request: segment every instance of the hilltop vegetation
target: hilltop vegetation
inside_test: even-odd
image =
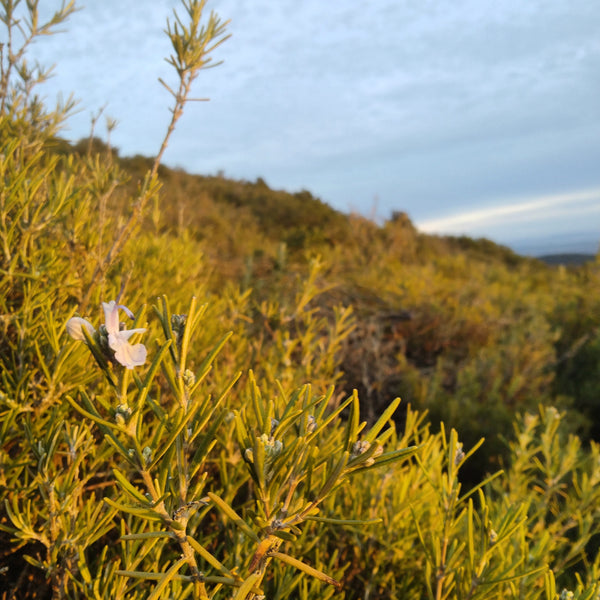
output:
[[[253,182],[189,174],[160,165],[160,158],[124,157],[96,137],[71,146],[57,135],[68,110],[45,108],[31,92],[36,81],[14,49],[2,57],[0,85],[0,546],[0,597],[69,599],[254,598],[356,598],[590,600],[599,596],[600,472],[600,258],[577,267],[554,267],[484,240],[423,235],[401,211],[380,226],[359,215],[341,214],[307,192],[272,191],[260,178]],[[216,15],[199,27],[204,2],[184,1],[187,18],[167,30],[174,47],[173,65],[182,83],[193,80],[225,33]],[[0,0],[7,28],[16,27],[9,0]],[[173,98],[175,123],[189,89]],[[66,5],[49,27],[63,21],[73,7]]]

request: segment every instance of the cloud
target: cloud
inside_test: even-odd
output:
[[[600,188],[597,188],[566,193],[538,196],[515,202],[501,202],[489,207],[460,212],[456,214],[434,219],[425,220],[417,223],[418,229],[430,233],[458,233],[480,231],[496,231],[525,224],[529,224],[533,221],[543,228],[545,222],[553,222],[558,227],[565,224],[563,219],[583,218],[587,215],[600,215]]]

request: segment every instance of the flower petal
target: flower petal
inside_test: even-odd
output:
[[[133,314],[126,306],[118,305],[114,300],[107,303],[102,303],[105,315],[105,323],[108,334],[108,345],[114,352],[114,358],[121,364],[129,369],[142,365],[146,362],[147,350],[143,344],[139,344],[131,345],[128,341],[130,337],[136,334],[145,332],[146,328],[139,328],[128,330],[120,330],[120,327],[118,315],[119,309],[123,309],[130,318],[134,318]]]
[[[89,321],[80,317],[73,317],[67,321],[66,326],[66,330],[69,335],[74,339],[83,341],[85,338],[83,331],[84,326],[91,336],[95,333],[95,329]]]
[[[119,333],[119,323],[118,312],[119,308],[114,300],[107,303],[102,303],[105,315],[105,322],[106,328],[109,334],[115,333]]]
[[[115,334],[115,335],[121,339],[121,340],[126,341],[133,335],[137,333],[143,333],[147,330],[144,328],[135,328],[137,329],[125,330],[119,331],[119,332]]]
[[[135,317],[132,311],[125,306],[123,305],[118,305],[118,308],[123,310],[127,315],[129,318],[133,320]]]
[[[115,359],[121,364],[127,368],[132,369],[136,366],[140,366],[144,364],[146,360],[147,352],[146,347],[142,344],[138,344],[132,345],[127,342],[123,342],[115,352]]]

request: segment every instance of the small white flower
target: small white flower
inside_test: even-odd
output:
[[[120,330],[118,312],[122,308],[131,319],[134,315],[125,306],[119,305],[113,300],[108,303],[102,303],[105,316],[105,324],[108,335],[108,340],[109,346],[115,353],[115,359],[126,368],[130,369],[144,364],[146,359],[147,351],[142,343],[133,345],[128,342],[129,338],[137,333],[144,333],[146,329],[140,328],[129,330]]]
[[[66,326],[66,330],[68,334],[74,339],[80,341],[85,341],[85,337],[83,331],[84,327],[89,333],[91,335],[95,334],[95,330],[91,323],[85,319],[80,317],[73,317],[67,321]]]

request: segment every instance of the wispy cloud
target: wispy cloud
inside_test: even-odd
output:
[[[538,222],[576,216],[580,218],[587,214],[596,214],[600,217],[600,188],[595,188],[564,193],[532,197],[518,201],[505,201],[489,207],[470,210],[434,219],[426,220],[416,223],[420,230],[431,233],[462,233],[468,231],[484,231],[488,229],[496,230],[517,224],[524,223]],[[600,230],[600,221],[597,228]]]

